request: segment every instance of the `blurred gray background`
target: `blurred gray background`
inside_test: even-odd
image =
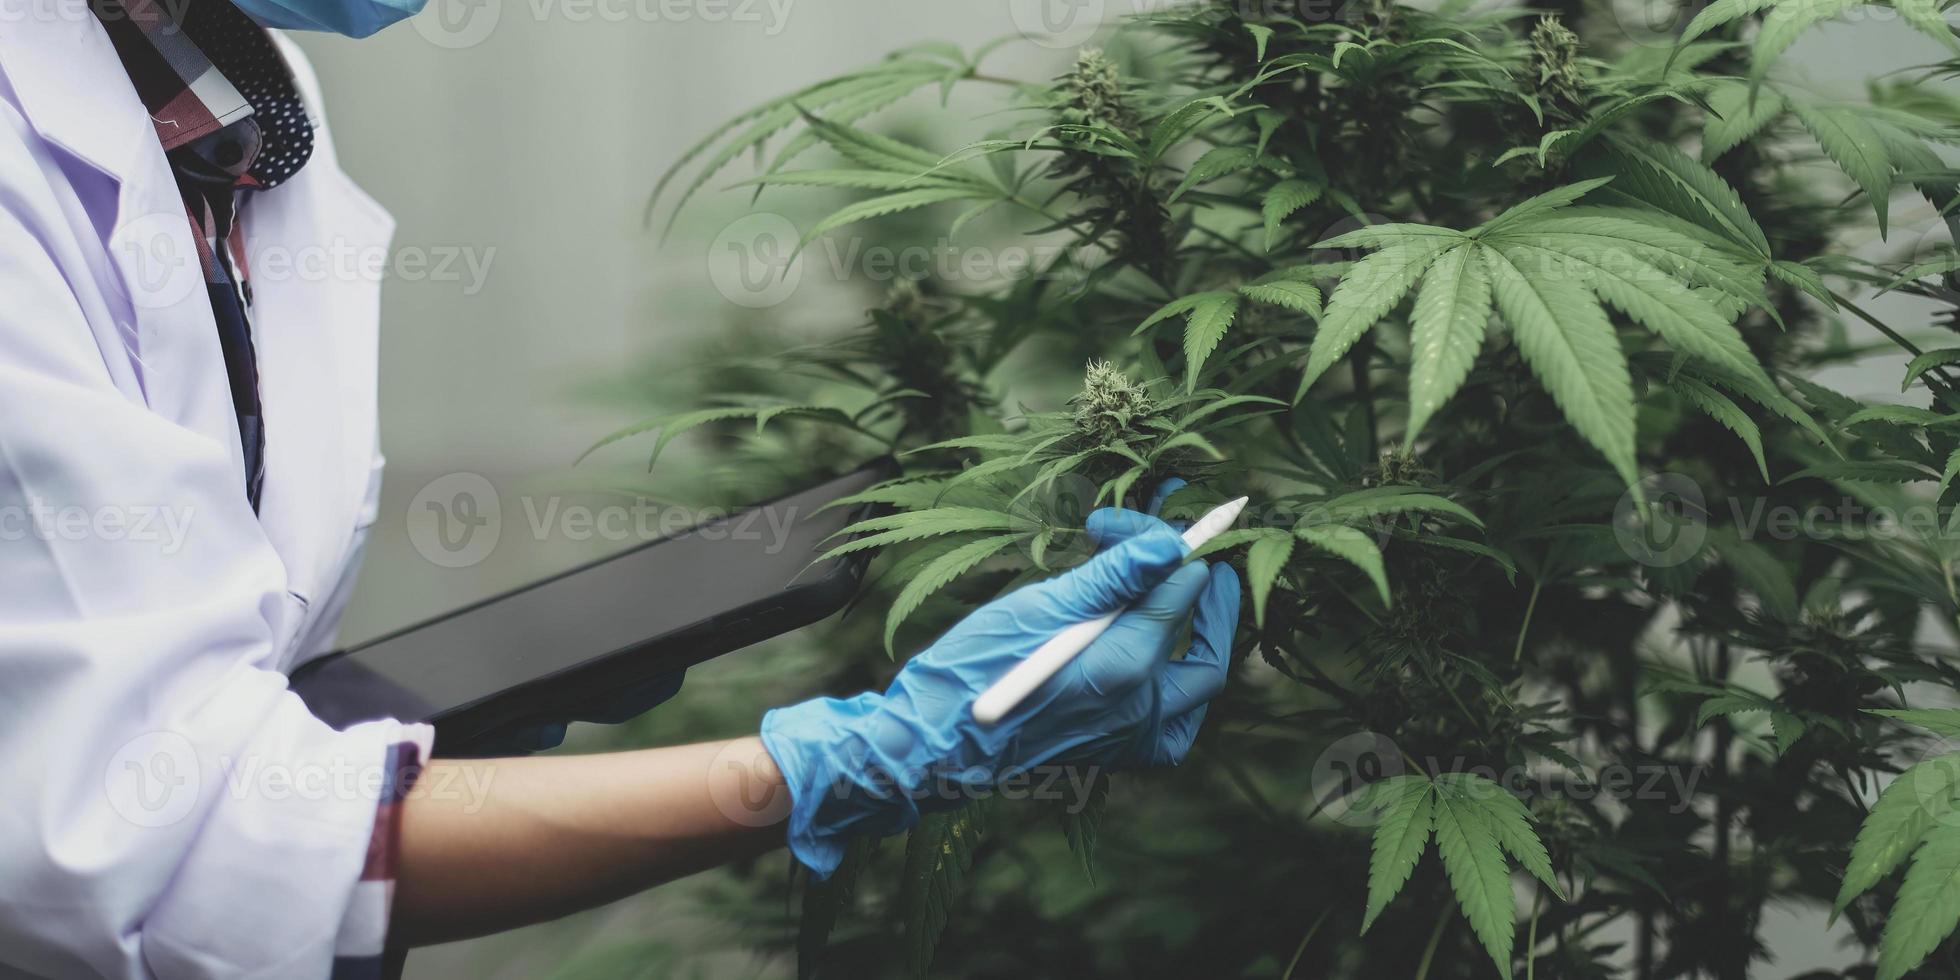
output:
[[[383,290],[381,385],[383,443],[389,462],[382,509],[343,640],[373,636],[629,542],[533,533],[518,501],[631,465],[632,453],[571,470],[571,461],[599,436],[634,419],[629,407],[580,395],[632,368],[656,367],[679,355],[682,340],[739,312],[711,287],[708,243],[720,225],[746,210],[747,195],[717,191],[740,177],[741,166],[711,184],[707,201],[666,246],[641,222],[654,179],[691,143],[747,106],[926,39],[946,39],[966,47],[1028,27],[1045,8],[1056,26],[1104,8],[1100,0],[978,3],[955,0],[435,0],[421,16],[365,41],[298,35],[322,78],[342,165],[399,219],[396,248],[460,256],[445,276],[404,268]],[[410,958],[410,976],[547,976],[575,950],[652,933],[687,941],[718,925],[687,907],[692,893],[683,885],[550,925],[419,952]],[[505,531],[484,561],[454,570],[426,561],[411,544],[411,529],[429,518],[410,505],[430,480],[459,471],[486,476],[502,498]],[[1880,13],[1809,35],[1790,59],[1823,87],[1839,88],[1895,66],[1938,59],[1939,49]],[[1817,916],[1786,914],[1770,933],[1782,975],[1852,961]],[[797,292],[765,314],[793,320],[853,320],[863,308],[808,271]],[[1839,388],[1873,399],[1897,398],[1897,358],[1829,378]],[[1019,77],[1045,78],[1073,49],[1022,43],[997,57]],[[1895,204],[1895,242],[1947,236],[1903,194]],[[751,665],[695,672],[681,698],[741,682]],[[716,975],[783,975],[789,964],[735,956]],[[973,135],[971,114],[957,102],[943,118]],[[930,95],[908,101],[914,116],[934,114]],[[1108,0],[1106,18],[1133,10],[1132,0]]]

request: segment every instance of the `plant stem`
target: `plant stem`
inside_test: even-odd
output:
[[[1425,980],[1429,971],[1443,934],[1450,920],[1450,915],[1453,905],[1447,900],[1442,903],[1441,913],[1429,938],[1413,980]]]
[[[1285,828],[1289,824],[1280,813],[1260,792],[1229,753],[1207,749],[1207,753],[1216,760],[1229,779],[1246,797],[1262,817],[1277,827]]]
[[[1521,655],[1542,587],[1542,578],[1534,578],[1533,585],[1521,625],[1514,650],[1513,661],[1514,665],[1521,663]]]
[[[1837,293],[1832,291],[1832,296],[1840,305],[1877,330],[1912,356],[1917,357],[1924,353],[1920,348],[1873,315]],[[1931,379],[1936,376],[1940,382],[1935,391],[1949,407],[1960,409],[1960,394],[1956,394],[1953,381],[1944,371],[1943,367],[1935,367],[1927,372],[1929,387],[1934,387]]]
[[[1535,980],[1536,947],[1538,926],[1542,909],[1543,899],[1542,891],[1534,887],[1533,907],[1528,929],[1527,942],[1525,947],[1526,969],[1526,980]]]
[[[1331,906],[1325,910],[1316,918],[1300,941],[1279,980],[1290,980],[1309,943],[1322,925],[1331,911]]]

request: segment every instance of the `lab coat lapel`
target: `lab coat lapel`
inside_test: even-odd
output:
[[[103,236],[109,268],[103,271],[104,298],[114,315],[111,322],[90,321],[110,372],[125,392],[171,420],[236,448],[239,440],[223,381],[223,368],[194,243],[178,192],[148,115],[125,76],[112,44],[84,0],[32,0],[35,14],[0,25],[0,47],[10,84],[36,134],[99,172],[106,182],[104,194],[83,196],[89,219]]]
[[[244,216],[246,244],[254,295],[253,317],[267,430],[266,475],[259,518],[268,536],[287,563],[295,591],[309,600],[323,598],[334,584],[351,544],[376,458],[376,398],[379,292],[393,222],[337,168],[329,141],[319,139],[312,159],[289,181],[252,199]]]
[[[374,418],[379,275],[393,226],[390,217],[341,173],[325,130],[316,135],[315,155],[293,180],[252,196],[243,217],[267,436],[266,476],[259,523],[285,563],[299,615],[276,614],[275,635],[286,641],[302,624],[306,603],[332,589],[352,545],[377,456]],[[188,219],[148,114],[133,91],[112,45],[84,0],[32,0],[34,15],[0,22],[0,64],[36,135],[98,171],[107,182],[102,194],[88,197],[86,218],[102,236],[108,260],[98,284],[115,322],[90,322],[111,374],[127,396],[174,422],[223,444],[239,487],[244,486],[242,454],[220,346]],[[285,38],[277,38],[297,74],[303,97],[318,110],[318,83]]]

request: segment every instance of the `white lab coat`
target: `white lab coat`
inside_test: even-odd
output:
[[[356,900],[387,745],[428,731],[385,721],[337,733],[315,719],[287,686],[285,672],[329,643],[375,509],[380,472],[375,411],[379,270],[392,220],[341,171],[326,132],[295,179],[254,196],[243,217],[255,295],[253,314],[267,438],[262,508],[256,516],[245,501],[239,439],[217,335],[178,191],[148,119],[104,31],[81,0],[3,0],[0,15],[0,975],[142,977],[322,977],[351,932],[376,933],[382,903]],[[280,42],[316,110],[319,85],[294,46]]]

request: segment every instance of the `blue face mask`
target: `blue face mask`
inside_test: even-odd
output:
[[[331,32],[357,38],[366,37],[421,10],[427,0],[231,0],[235,5],[257,23],[269,28]]]

